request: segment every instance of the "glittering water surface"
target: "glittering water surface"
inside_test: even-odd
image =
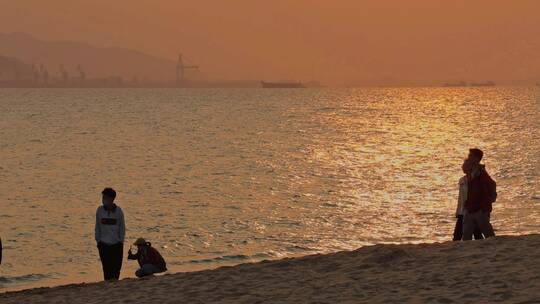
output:
[[[103,186],[112,186],[119,191],[118,203],[126,214],[128,242],[141,236],[150,240],[164,255],[172,272],[215,267],[220,265],[355,248],[363,245],[387,242],[428,242],[449,240],[453,227],[460,165],[469,147],[477,146],[485,150],[487,167],[498,183],[499,198],[493,213],[494,225],[500,234],[540,233],[540,189],[539,182],[540,134],[540,90],[536,88],[401,88],[394,89],[244,90],[0,90],[0,234],[4,243],[4,260],[0,268],[0,289],[4,290],[101,279],[100,266],[93,238],[94,215]],[[136,262],[124,262],[123,276],[133,276]]]

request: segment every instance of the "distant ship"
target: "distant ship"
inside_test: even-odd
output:
[[[447,87],[464,87],[468,86],[468,83],[465,81],[461,81],[459,82],[455,82],[445,83],[444,86]]]
[[[488,87],[495,86],[495,83],[492,81],[485,81],[487,82],[471,83],[471,86],[480,87]]]
[[[305,88],[305,86],[300,82],[267,82],[261,81],[261,84],[262,88]]]

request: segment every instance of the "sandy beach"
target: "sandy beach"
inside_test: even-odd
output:
[[[168,274],[146,279],[127,279],[117,282],[70,285],[51,288],[41,288],[0,294],[0,303],[14,303],[165,303],[497,303],[540,303],[540,235],[504,236],[480,241],[409,245],[379,245],[364,247],[357,250],[263,262],[189,273]]]

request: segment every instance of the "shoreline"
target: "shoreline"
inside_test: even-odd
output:
[[[115,282],[84,283],[52,287],[46,287],[0,293],[0,303],[30,303],[63,302],[88,304],[105,302],[128,303],[141,300],[147,303],[326,303],[480,303],[502,302],[507,303],[524,303],[540,298],[540,234],[519,236],[503,236],[479,241],[365,246],[353,251],[345,251],[328,254],[321,254],[221,267],[215,269],[162,275],[141,279],[128,278]]]

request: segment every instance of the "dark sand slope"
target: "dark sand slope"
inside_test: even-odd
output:
[[[99,283],[45,288],[0,294],[0,303],[153,303],[497,303],[540,303],[540,235],[523,236],[505,236],[487,240],[462,243],[453,243],[410,245],[381,245],[366,247],[350,252],[342,252],[326,255],[319,255],[242,265],[192,273],[181,273],[140,280],[128,279],[113,283]]]

